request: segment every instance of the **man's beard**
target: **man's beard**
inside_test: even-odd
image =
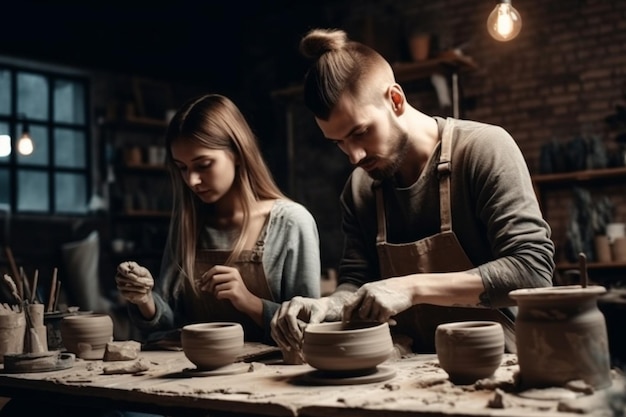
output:
[[[391,178],[395,175],[404,161],[407,152],[408,144],[408,135],[406,132],[402,132],[398,129],[394,129],[398,135],[396,138],[394,145],[389,155],[389,162],[380,168],[374,169],[368,172],[371,178],[375,180],[383,180]]]

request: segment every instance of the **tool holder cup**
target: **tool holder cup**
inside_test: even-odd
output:
[[[4,363],[4,354],[21,354],[24,350],[24,346],[26,323],[24,312],[12,312],[14,313],[0,314],[0,363]]]
[[[28,326],[25,332],[24,347],[24,353],[40,353],[48,351],[47,334],[47,328],[44,322],[44,304],[32,303],[30,304],[25,304],[24,309],[25,309]]]

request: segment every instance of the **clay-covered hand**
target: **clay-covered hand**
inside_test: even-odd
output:
[[[127,261],[119,264],[117,268],[117,272],[115,277],[117,288],[121,296],[126,300],[134,304],[141,305],[147,304],[152,301],[152,290],[154,286],[154,280],[149,270],[133,261]]]
[[[409,308],[413,305],[410,288],[407,287],[408,281],[404,278],[390,278],[384,280],[368,283],[360,287],[351,300],[346,303],[343,312],[343,316],[346,321],[355,319],[359,320],[374,321],[382,323],[387,322],[393,325],[396,322],[391,318],[397,314]]]
[[[204,273],[197,283],[199,289],[211,293],[218,299],[225,300],[229,300],[238,311],[245,311],[249,310],[251,304],[257,297],[250,292],[243,281],[240,273],[237,268],[221,265],[216,265]]]
[[[319,298],[310,298],[297,296],[288,301],[284,302],[274,315],[271,322],[271,335],[280,348],[288,351],[292,350],[301,351],[305,325],[327,321],[336,321],[341,320],[341,314],[343,306],[343,302],[341,298],[331,296]]]

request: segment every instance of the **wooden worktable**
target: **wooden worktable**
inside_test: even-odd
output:
[[[468,386],[455,386],[448,381],[446,373],[440,368],[435,355],[414,355],[391,359],[383,364],[386,369],[393,368],[396,376],[381,382],[353,385],[312,385],[307,378],[314,370],[308,365],[284,365],[279,358],[264,362],[252,356],[243,373],[217,376],[190,376],[193,366],[180,351],[149,351],[140,353],[140,360],[149,364],[149,370],[136,374],[105,375],[102,368],[112,362],[76,360],[70,369],[47,372],[15,374],[0,372],[0,396],[8,397],[51,398],[61,401],[77,401],[93,405],[114,403],[121,408],[175,415],[246,416],[301,416],[314,417],[345,416],[349,417],[386,416],[491,416],[524,417],[538,416],[563,417],[594,415],[609,403],[605,397],[617,389],[623,390],[621,376],[615,375],[613,387],[591,395],[582,395],[561,388],[557,399],[542,400],[523,398],[515,390],[515,378],[518,368],[515,355],[507,354],[493,378]],[[562,399],[563,391],[569,391],[574,399]]]

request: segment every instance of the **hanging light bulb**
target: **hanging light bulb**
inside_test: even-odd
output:
[[[499,41],[508,41],[515,38],[520,32],[522,25],[522,20],[520,14],[512,5],[510,0],[497,0],[497,4],[493,10],[489,15],[487,21],[487,28],[490,35],[495,39]]]
[[[23,130],[22,135],[18,141],[17,148],[19,153],[26,156],[30,155],[34,151],[34,147],[32,139],[30,135],[28,124],[25,120],[23,123]]]

